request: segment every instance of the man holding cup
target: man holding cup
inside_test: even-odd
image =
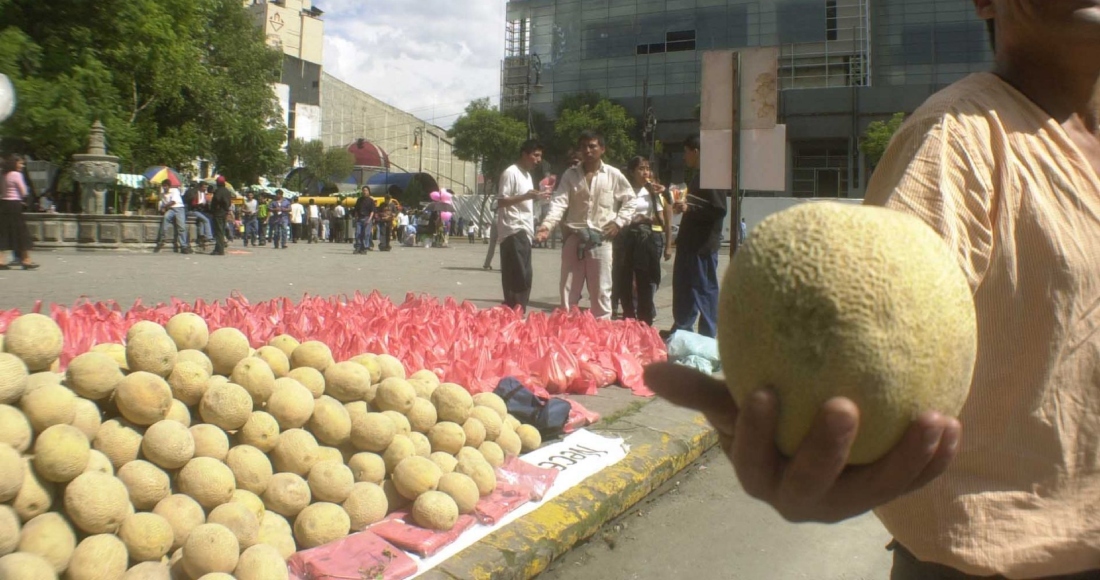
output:
[[[535,200],[546,201],[550,196],[550,191],[541,192],[535,189],[530,172],[541,163],[543,146],[535,140],[528,140],[521,145],[519,160],[502,173],[500,180],[500,190],[497,200],[498,209],[496,226],[500,240],[501,267],[504,304],[512,308],[518,306],[526,311],[530,296],[533,276],[531,261]]]

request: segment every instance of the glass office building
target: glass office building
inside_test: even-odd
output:
[[[780,121],[788,125],[788,195],[861,197],[867,177],[866,164],[857,150],[858,137],[869,122],[889,118],[894,112],[910,112],[932,93],[972,72],[987,70],[993,60],[984,24],[975,17],[972,3],[963,0],[513,0],[507,3],[506,49],[502,67],[502,107],[529,107],[553,116],[555,103],[569,94],[593,90],[625,106],[640,121],[650,110],[657,121],[656,139],[664,145],[663,166],[676,177],[680,141],[698,130],[697,109],[700,99],[702,52],[763,46],[779,46]]]

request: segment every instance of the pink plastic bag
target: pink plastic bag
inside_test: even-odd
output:
[[[430,557],[456,540],[459,536],[476,523],[476,519],[470,515],[461,515],[453,528],[448,531],[439,531],[426,529],[411,523],[410,513],[406,510],[400,510],[390,514],[383,520],[368,527],[367,530],[388,541],[400,548],[423,557]]]
[[[352,534],[335,542],[293,554],[287,562],[291,580],[328,580],[367,579],[401,580],[417,573],[417,564],[404,552],[369,531]]]
[[[541,501],[554,483],[560,471],[556,469],[539,467],[522,460],[514,456],[509,456],[497,471],[497,482],[504,482],[521,487],[529,492],[529,499],[533,501]]]

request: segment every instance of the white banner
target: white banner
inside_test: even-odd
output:
[[[494,531],[539,508],[545,503],[579,484],[589,477],[622,460],[630,450],[621,438],[607,438],[582,429],[568,436],[560,442],[548,445],[521,457],[523,461],[541,467],[561,470],[557,478],[541,502],[527,502],[491,526],[475,525],[463,534],[452,544],[428,559],[409,554],[418,565],[418,573],[410,578],[415,578],[439,565]]]

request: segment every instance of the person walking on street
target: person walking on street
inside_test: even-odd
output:
[[[355,239],[354,254],[366,254],[367,250],[372,248],[372,221],[376,206],[369,187],[363,185],[360,196],[357,200],[353,210],[353,216],[355,220]]]
[[[226,249],[228,241],[227,221],[231,215],[233,195],[226,185],[226,179],[222,176],[218,176],[216,180],[217,186],[210,204],[210,209],[214,223],[215,237],[215,248],[211,255],[226,255]]]
[[[599,132],[583,131],[577,141],[583,163],[564,172],[551,202],[551,207],[545,220],[537,230],[536,241],[546,241],[554,227],[563,221],[567,233],[563,244],[560,289],[562,307],[568,309],[578,305],[582,291],[582,285],[586,284],[591,302],[591,312],[596,318],[609,319],[611,314],[611,273],[612,251],[611,242],[631,220],[635,212],[635,193],[628,180],[619,170],[604,163],[601,158],[606,149],[604,138]]]
[[[526,313],[531,291],[533,277],[532,262],[532,239],[534,235],[534,200],[549,200],[550,193],[536,190],[530,173],[542,162],[543,145],[534,140],[528,140],[521,145],[518,161],[504,171],[500,178],[500,193],[496,200],[499,209],[497,227],[500,240],[501,270],[504,304],[512,309],[518,307]]]
[[[307,210],[307,220],[306,225],[307,231],[305,237],[310,245],[319,238],[320,221],[320,209],[316,204],[315,199],[310,198]]]
[[[245,231],[243,238],[245,248],[251,242],[254,247],[258,244],[259,234],[258,212],[260,203],[257,201],[253,192],[249,191],[246,195],[242,210],[242,219],[244,223]]]
[[[649,160],[639,155],[630,160],[627,167],[628,178],[637,193],[635,213],[630,223],[616,239],[614,245],[613,273],[622,307],[623,317],[627,319],[638,319],[649,325],[653,324],[656,314],[654,298],[661,280],[661,261],[672,258],[671,239],[672,202],[663,186],[653,181]]]
[[[292,243],[297,243],[303,236],[303,223],[305,220],[305,207],[300,203],[300,199],[296,198],[291,205],[290,218]]]
[[[289,236],[289,216],[291,209],[291,204],[289,200],[285,199],[283,190],[277,189],[275,198],[269,205],[269,220],[272,224],[273,234],[273,247],[277,249],[279,248],[286,249]]]
[[[716,337],[719,286],[718,273],[718,252],[720,247],[724,218],[727,212],[728,191],[700,189],[700,144],[698,135],[692,135],[684,144],[684,162],[694,173],[685,199],[677,201],[673,207],[674,212],[682,216],[677,238],[673,274],[673,314],[674,322],[671,332],[682,330],[694,332],[698,319],[698,334],[709,337]]]
[[[0,253],[12,252],[18,261],[12,264],[26,270],[38,269],[39,265],[30,260],[30,251],[34,246],[23,215],[26,203],[28,203],[28,186],[23,174],[25,162],[21,156],[11,155],[5,161],[3,167],[3,189],[0,198]],[[0,270],[8,270],[11,266],[0,261]]]
[[[347,213],[343,205],[343,199],[341,198],[339,203],[334,207],[332,215],[332,243],[343,243],[345,240],[345,217]]]
[[[162,190],[159,208],[163,216],[156,238],[154,252],[160,252],[163,248],[165,230],[170,227],[175,228],[175,241],[176,251],[183,254],[193,254],[192,250],[188,243],[188,235],[186,217],[187,213],[183,203],[182,194],[178,188],[171,186],[166,179],[161,185]]]
[[[973,0],[993,39],[995,59],[993,72],[971,74],[929,98],[897,130],[868,185],[865,202],[918,217],[941,236],[971,285],[977,323],[977,361],[967,401],[957,419],[929,411],[916,417],[898,445],[877,463],[845,468],[852,442],[861,427],[859,408],[846,397],[827,401],[795,457],[781,457],[774,442],[779,403],[769,390],[760,389],[739,409],[722,381],[678,365],[655,365],[645,371],[648,385],[672,402],[702,411],[715,426],[745,490],[791,521],[837,522],[873,510],[892,537],[893,580],[1006,578],[1076,580],[1100,578],[1100,518],[1095,517],[1100,487],[1100,333],[1100,43],[1100,1]]]
[[[387,193],[384,198],[383,202],[376,208],[375,215],[375,220],[378,226],[379,251],[391,251],[392,248],[391,243],[392,225],[395,213],[395,205],[391,195]]]
[[[261,194],[261,199],[258,204],[257,211],[257,216],[259,239],[259,246],[265,246],[270,233],[269,216],[269,206],[266,200],[267,194]]]

